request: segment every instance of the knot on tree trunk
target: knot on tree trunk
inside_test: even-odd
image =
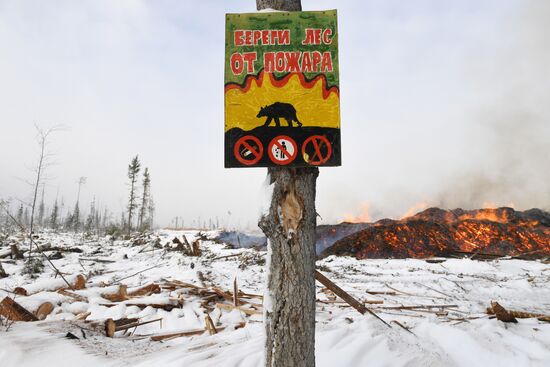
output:
[[[284,233],[288,236],[292,233],[296,232],[301,221],[303,217],[302,215],[303,211],[303,201],[296,194],[294,185],[288,189],[288,191],[284,193],[281,203],[281,217]]]
[[[286,239],[292,232],[296,233],[299,229],[305,218],[305,211],[306,205],[305,198],[314,198],[310,204],[314,209],[315,186],[315,182],[318,175],[318,169],[314,167],[310,168],[269,168],[268,172],[270,184],[274,185],[269,212],[261,217],[258,225],[266,235],[269,238],[283,234]]]

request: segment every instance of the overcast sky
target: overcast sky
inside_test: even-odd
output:
[[[29,199],[31,188],[20,180],[32,178],[37,153],[34,123],[46,128],[60,123],[68,128],[51,136],[49,149],[55,154],[55,166],[49,167],[45,198],[50,204],[58,193],[67,205],[74,206],[79,176],[89,178],[82,189],[81,206],[88,206],[93,197],[118,215],[127,204],[127,164],[136,153],[150,171],[158,225],[167,225],[176,216],[182,216],[188,225],[198,218],[216,218],[230,226],[254,227],[265,199],[265,169],[223,169],[223,103],[224,13],[256,11],[254,0],[140,1],[38,1],[0,0],[0,198]],[[318,181],[317,209],[324,223],[342,221],[347,215],[358,216],[368,207],[370,219],[401,216],[410,209],[436,204],[447,208],[513,204],[517,208],[550,207],[550,30],[550,0],[302,1],[304,10],[338,9],[340,53],[343,167],[321,169]]]

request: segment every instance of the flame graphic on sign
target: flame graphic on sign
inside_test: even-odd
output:
[[[242,85],[232,83],[225,85],[225,132],[236,127],[247,130],[263,125],[265,119],[256,117],[260,108],[278,102],[290,103],[296,109],[298,118],[304,126],[339,128],[340,124],[340,114],[339,89],[335,86],[328,88],[326,79],[322,74],[308,81],[302,73],[292,73],[278,79],[272,74],[261,71],[257,76],[249,76]],[[286,127],[286,121],[282,120],[282,125]]]

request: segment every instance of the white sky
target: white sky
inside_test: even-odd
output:
[[[31,179],[37,153],[34,123],[46,128],[61,123],[69,129],[55,134],[50,141],[56,164],[48,169],[47,202],[52,203],[57,191],[68,205],[74,206],[79,176],[89,177],[80,197],[85,208],[94,196],[118,216],[127,204],[126,166],[136,153],[150,170],[158,224],[166,225],[176,216],[182,216],[188,225],[198,218],[216,217],[232,226],[254,226],[265,198],[263,186],[267,169],[223,169],[223,101],[224,13],[255,11],[255,1],[152,1],[34,1],[0,0],[0,198],[28,199],[31,189],[19,179]],[[325,223],[339,221],[349,214],[358,216],[367,204],[372,218],[399,217],[415,204],[468,207],[515,204],[516,208],[550,207],[550,71],[550,31],[550,2],[545,0],[303,1],[304,10],[339,9],[343,167],[322,169],[318,181],[317,210]]]

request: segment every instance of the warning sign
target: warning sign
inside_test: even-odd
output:
[[[269,145],[268,152],[270,158],[272,162],[278,165],[287,165],[291,163],[296,157],[298,149],[297,150],[296,142],[291,138],[287,136],[278,136],[271,141]]]
[[[317,166],[337,166],[341,165],[339,80],[337,18],[335,10],[312,12],[268,12],[245,14],[226,14],[226,27],[225,88],[225,167],[262,167],[285,166],[294,167]]]

